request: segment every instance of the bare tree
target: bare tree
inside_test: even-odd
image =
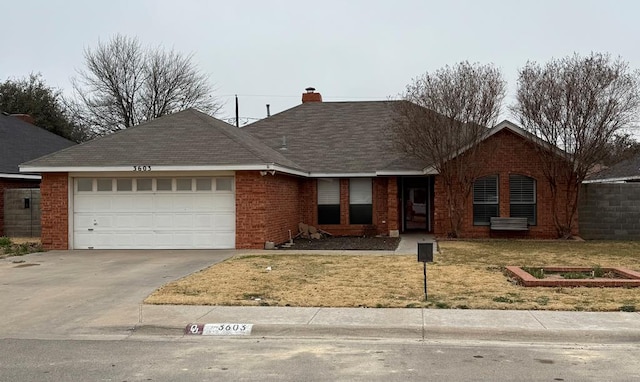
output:
[[[553,201],[552,205],[556,229],[559,237],[570,237],[574,228],[580,185],[594,165],[601,163],[608,158],[610,148],[616,137],[616,133],[629,126],[636,120],[640,105],[640,77],[638,72],[630,70],[627,63],[619,58],[614,60],[607,54],[593,53],[585,58],[577,55],[551,61],[542,66],[535,62],[528,62],[519,74],[516,104],[512,108],[522,127],[549,144],[537,147],[544,174],[550,184]],[[557,152],[556,147],[562,149],[566,155]]]
[[[426,73],[407,86],[402,98],[405,102],[395,103],[399,117],[395,124],[393,134],[395,146],[403,152],[418,158],[435,169],[446,193],[450,236],[457,237],[461,229],[466,204],[482,166],[477,159],[478,145],[488,131],[487,126],[492,126],[499,115],[505,92],[506,84],[499,69],[491,65],[484,65],[462,62],[454,66],[447,66],[432,73]]]
[[[172,50],[168,52],[161,49],[143,48],[137,39],[117,35],[106,43],[98,42],[96,49],[86,48],[84,54],[86,69],[78,71],[78,77],[73,79],[74,98],[70,102],[77,122],[89,127],[99,136],[127,128],[157,117],[193,107],[210,114],[215,114],[221,106],[212,95],[212,88],[208,81],[208,76],[199,71],[192,61],[192,55],[185,56]]]

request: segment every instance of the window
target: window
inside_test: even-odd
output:
[[[136,190],[139,191],[152,191],[152,179],[148,178],[143,178],[141,179],[136,179]]]
[[[197,179],[196,180],[196,191],[211,191],[212,189],[212,185],[211,178],[199,178]]]
[[[188,178],[190,179],[177,179],[176,182],[176,190],[179,191],[192,191],[192,179]]]
[[[351,178],[349,186],[349,216],[350,224],[372,224],[372,182],[370,178]]]
[[[156,190],[159,191],[172,191],[172,179],[170,178],[160,178],[156,180]]]
[[[82,192],[89,192],[93,191],[93,179],[91,178],[78,178],[77,181],[77,191]]]
[[[490,218],[499,216],[498,178],[499,176],[495,175],[477,179],[473,185],[473,221],[474,225],[490,225]]]
[[[233,183],[233,178],[216,178],[216,191],[232,191]]]
[[[97,191],[102,192],[109,191],[107,192],[113,191],[113,184],[112,179],[97,179]]]
[[[117,191],[132,191],[132,179],[117,179],[116,186]]]
[[[318,201],[318,224],[340,224],[340,184],[339,179],[334,179],[324,178],[322,179],[318,179],[317,183],[318,187],[317,193]]]
[[[527,217],[529,225],[536,225],[536,180],[530,177],[521,175],[510,175],[509,181],[510,193],[510,217]]]

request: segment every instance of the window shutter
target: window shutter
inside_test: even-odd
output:
[[[325,179],[318,179],[318,205],[340,205],[340,185],[338,179],[323,178]]]
[[[349,192],[350,204],[363,205],[368,205],[372,204],[372,183],[371,178],[351,178],[350,181]]]
[[[473,203],[498,203],[498,181],[497,176],[488,176],[475,180],[473,187]]]
[[[535,180],[529,177],[520,175],[510,175],[510,203],[535,203],[536,199],[535,194]]]

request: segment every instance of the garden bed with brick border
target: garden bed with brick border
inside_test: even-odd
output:
[[[604,272],[612,273],[615,277],[603,278],[575,279],[551,278],[537,278],[532,275],[520,267],[514,266],[507,266],[506,269],[507,274],[517,279],[520,284],[526,287],[640,287],[640,272],[633,271],[625,268],[617,267],[600,268]],[[546,273],[555,273],[553,274],[566,273],[592,272],[595,269],[591,267],[571,267],[552,266],[548,267],[536,267],[536,269],[541,269]]]

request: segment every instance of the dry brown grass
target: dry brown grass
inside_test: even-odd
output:
[[[435,256],[435,262],[427,265],[429,300],[424,303],[422,264],[417,262],[415,255],[374,255],[366,256],[281,254],[238,256],[164,286],[149,296],[145,302],[155,304],[246,305],[338,307],[420,307],[490,309],[524,309],[605,311],[640,308],[640,288],[527,288],[513,284],[502,271],[505,265],[534,266],[552,265],[619,266],[639,270],[640,243],[627,242],[523,241],[440,241],[441,253]]]

